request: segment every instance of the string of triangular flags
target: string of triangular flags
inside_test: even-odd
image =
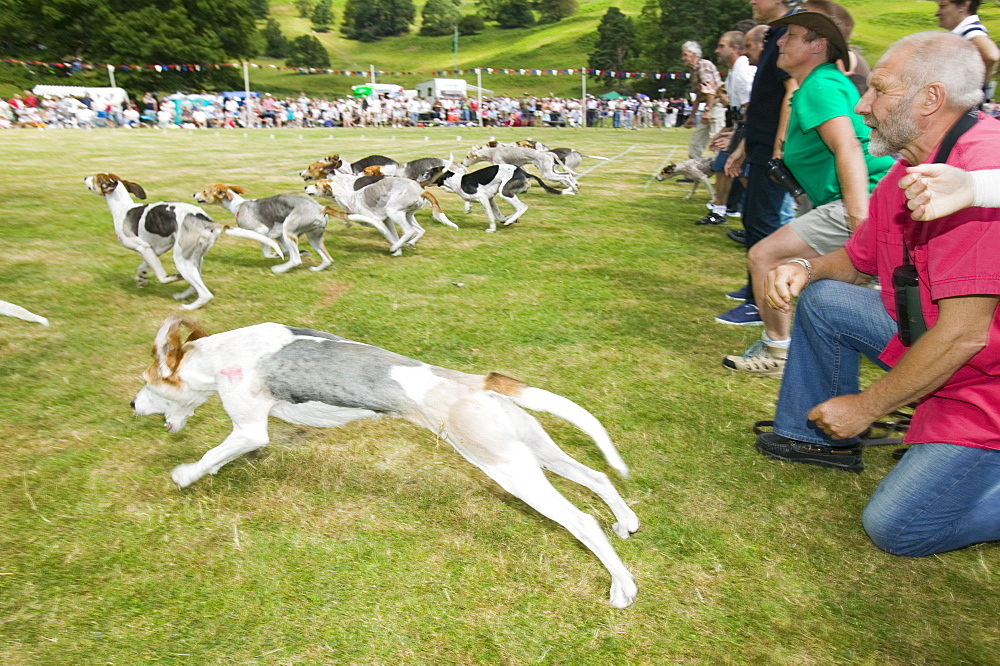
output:
[[[419,71],[396,71],[374,70],[374,74],[380,76],[399,76],[416,75],[437,77],[470,75],[480,71],[485,74],[530,75],[536,76],[581,75],[627,79],[681,80],[690,79],[690,73],[661,73],[625,72],[585,68],[543,69],[481,67],[460,69]],[[2,63],[41,66],[64,70],[115,70],[124,72],[150,70],[183,72],[227,68],[242,68],[243,63],[227,63],[203,65],[198,64],[114,65],[97,65],[88,63],[25,61],[10,59],[0,59]],[[318,68],[292,67],[268,64],[246,63],[253,68],[297,71],[301,73],[367,77],[372,75],[372,70],[349,70]]]

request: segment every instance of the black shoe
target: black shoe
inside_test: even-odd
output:
[[[727,237],[731,240],[737,243],[746,246],[746,233],[744,229],[733,229],[727,232]]]
[[[803,442],[784,437],[772,432],[762,432],[755,441],[755,448],[764,455],[770,458],[783,461],[809,464],[858,473],[864,469],[861,447],[834,447],[826,445]]]
[[[696,225],[721,225],[726,223],[726,217],[724,214],[720,214],[710,211],[706,216],[694,223]]]

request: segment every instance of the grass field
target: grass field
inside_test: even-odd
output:
[[[336,263],[324,272],[274,273],[248,242],[223,237],[207,257],[204,277],[217,298],[195,315],[210,333],[266,321],[318,328],[462,371],[506,373],[576,400],[602,420],[634,473],[614,482],[643,522],[638,534],[612,542],[640,585],[637,603],[623,611],[607,606],[607,570],[568,533],[504,492],[430,433],[400,421],[362,422],[331,431],[272,422],[269,450],[179,492],[169,479],[170,468],[196,459],[228,434],[230,422],[214,398],[177,435],[165,432],[161,418],[136,418],[130,408],[158,324],[175,308],[173,284],[138,289],[131,278],[139,258],[116,243],[105,203],[81,183],[86,174],[109,170],[143,185],[153,199],[184,199],[214,181],[244,185],[253,197],[301,190],[296,172],[313,159],[335,152],[355,159],[379,151],[398,158],[459,154],[485,137],[523,138],[524,131],[438,130],[134,131],[21,131],[0,133],[3,193],[0,199],[0,296],[51,318],[51,328],[0,318],[0,631],[0,664],[178,664],[998,664],[998,548],[988,545],[919,560],[890,557],[873,548],[860,526],[860,510],[893,461],[887,448],[870,450],[861,476],[773,463],[753,451],[750,426],[772,415],[777,382],[736,376],[719,366],[722,355],[743,351],[759,333],[713,323],[745,276],[742,254],[720,228],[691,225],[704,213],[704,194],[684,202],[685,185],[650,181],[658,166],[685,153],[686,131],[536,130],[534,138],[614,159],[585,161],[580,197],[552,197],[535,188],[524,199],[532,206],[520,223],[487,235],[481,211],[464,217],[457,199],[441,193],[442,204],[461,229],[446,229],[420,213],[428,232],[416,249],[394,259],[371,228],[331,224],[325,242]],[[593,443],[566,423],[542,418],[558,443],[584,464],[610,473]],[[557,488],[609,529],[611,515],[595,496],[557,479]]]

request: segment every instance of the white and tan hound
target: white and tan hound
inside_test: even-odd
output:
[[[457,229],[457,225],[451,222],[442,210],[436,198],[413,180],[396,177],[387,177],[376,173],[380,167],[374,166],[365,170],[369,175],[358,176],[333,173],[330,177],[305,186],[305,192],[310,195],[329,198],[343,208],[349,221],[359,221],[371,226],[381,233],[390,245],[390,252],[395,256],[401,255],[403,246],[413,247],[425,231],[416,219],[415,214],[426,203],[430,203],[433,218],[442,224]],[[395,230],[398,225],[401,235]]]
[[[232,214],[239,226],[271,238],[280,240],[289,258],[285,263],[272,266],[271,270],[276,273],[283,273],[302,263],[298,247],[299,237],[304,235],[313,249],[318,253],[321,259],[320,264],[309,268],[313,271],[323,270],[332,263],[332,258],[325,248],[323,241],[328,215],[344,218],[340,211],[322,205],[304,194],[283,194],[257,199],[249,199],[242,197],[247,191],[244,187],[215,184],[207,186],[193,196],[196,201],[203,204],[218,204]],[[264,257],[268,255],[264,249]]]
[[[230,228],[216,223],[199,207],[189,203],[165,202],[138,204],[133,201],[131,193],[143,200],[147,195],[141,186],[108,173],[98,173],[83,180],[90,191],[104,196],[111,213],[117,238],[123,246],[140,254],[143,260],[137,269],[135,279],[139,287],[148,285],[148,270],[152,270],[160,283],[170,283],[182,278],[188,282],[189,288],[173,296],[178,300],[184,300],[197,293],[196,301],[181,306],[185,311],[201,307],[214,297],[202,279],[202,263],[205,255],[222,233],[267,244],[280,254],[281,250],[276,243],[261,234],[243,229]],[[178,275],[168,275],[158,257],[171,248]]]
[[[626,476],[628,470],[601,424],[590,412],[564,397],[499,374],[475,375],[432,365],[320,331],[266,323],[208,336],[195,322],[173,314],[161,326],[154,339],[154,361],[143,374],[146,383],[131,403],[137,415],[163,414],[168,432],[179,432],[196,409],[216,393],[233,423],[232,433],[195,463],[178,465],[170,476],[183,489],[207,474],[216,474],[226,463],[269,443],[268,416],[274,416],[290,423],[333,428],[355,420],[394,416],[427,429],[451,444],[457,452],[504,488],[550,519],[560,523],[597,556],[611,574],[610,603],[619,609],[631,605],[637,595],[637,585],[595,519],[574,506],[551,485],[542,470],[546,469],[593,490],[609,506],[616,520],[611,530],[624,539],[639,528],[638,518],[604,474],[586,467],[563,452],[525,408],[553,414],[572,423],[594,439],[610,465]],[[185,343],[180,340],[181,325],[193,331]]]

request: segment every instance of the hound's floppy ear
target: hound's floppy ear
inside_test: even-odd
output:
[[[485,144],[489,147],[494,148],[498,146],[498,141],[494,140],[491,140]]]
[[[368,176],[375,176],[382,175],[382,169],[380,165],[373,165],[366,167],[363,171],[363,175]]]
[[[168,316],[160,327],[155,337],[153,347],[153,356],[161,378],[167,379],[174,375],[180,364],[184,354],[183,345],[180,338],[180,329],[182,324],[192,331],[186,342],[191,342],[207,335],[196,321],[173,312]]]
[[[332,164],[340,162],[339,154],[334,154],[329,156],[318,161]]]
[[[438,166],[430,169],[426,172],[418,179],[418,183],[423,187],[427,187],[435,185],[440,181],[444,174],[448,171],[448,167],[444,166]]]
[[[146,199],[146,194],[144,190],[141,186],[136,183],[124,180],[121,180],[127,191],[141,199]]]
[[[246,194],[248,190],[240,186],[227,186],[228,191],[227,195],[231,200],[232,196],[232,193],[241,194],[239,195]]]

